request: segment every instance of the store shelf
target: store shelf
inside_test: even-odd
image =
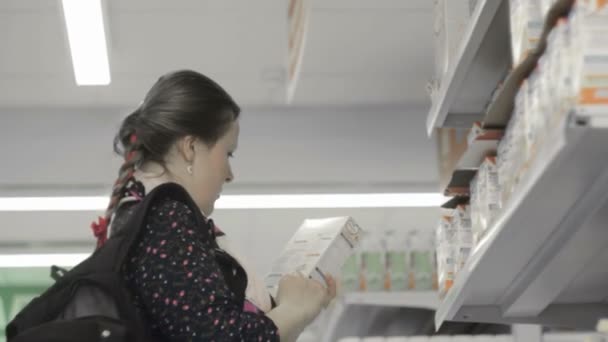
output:
[[[369,305],[389,307],[403,307],[436,310],[439,306],[439,298],[437,292],[433,291],[406,291],[402,292],[359,292],[346,294],[337,300],[331,309],[327,312],[325,317],[322,318],[325,323],[322,329],[322,341],[331,342],[335,341],[335,335],[341,318],[344,313],[350,306],[357,305]]]
[[[608,113],[583,118],[571,116],[546,139],[547,143],[540,149],[527,174],[497,220],[476,248],[437,311],[435,320],[438,327],[445,321],[501,323],[530,323],[594,329],[598,318],[608,317],[608,231],[608,151]]]
[[[482,119],[486,108],[498,83],[502,80],[511,66],[511,55],[509,45],[509,12],[507,0],[480,0],[471,18],[470,23],[463,36],[457,55],[456,61],[441,82],[437,97],[433,103],[427,118],[427,131],[430,136],[436,127],[460,127],[469,128],[473,123]]]
[[[384,292],[352,293],[346,294],[343,299],[343,304],[348,305],[372,305],[390,307],[400,307],[421,308],[435,310],[439,307],[439,298],[437,292],[433,291],[417,292],[419,291],[408,291],[404,292]]]
[[[525,59],[515,66],[503,83],[495,99],[489,105],[483,121],[484,127],[499,128],[503,128],[507,126],[514,108],[514,100],[517,92],[523,80],[527,78],[533,71],[539,59],[545,51],[547,38],[551,30],[559,19],[569,13],[575,0],[556,0],[545,19],[543,30],[538,45],[534,51],[527,55]]]
[[[444,192],[444,196],[469,196],[469,185],[485,157],[491,155],[495,155],[499,142],[503,135],[503,130],[486,130],[473,128],[475,134],[468,139],[468,146],[456,165],[455,169],[447,186]]]

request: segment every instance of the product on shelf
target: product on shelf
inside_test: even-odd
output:
[[[570,17],[571,27],[569,32],[572,51],[572,61],[574,72],[573,84],[575,93],[575,110],[580,114],[606,115],[608,103],[608,5],[599,1],[590,1],[586,9],[580,9],[575,3],[575,9]]]
[[[471,223],[471,228],[472,230],[474,243],[478,243],[477,242],[482,234],[481,227],[482,227],[481,220],[481,202],[480,183],[479,171],[473,178],[470,183],[470,202],[469,207]]]
[[[405,240],[399,231],[390,230],[385,233],[385,239],[387,243],[386,258],[385,290],[390,291],[404,291],[408,289],[408,277],[409,273],[408,256],[405,247]]]
[[[480,168],[480,172],[486,177],[485,186],[485,202],[482,202],[482,224],[486,230],[493,224],[499,212],[500,206],[499,198],[500,192],[500,184],[498,179],[498,175],[496,161],[496,157],[491,156],[486,158]]]
[[[383,238],[377,234],[370,233],[362,240],[361,263],[361,290],[366,291],[384,291],[385,267],[385,247]]]
[[[402,292],[400,291],[418,290],[425,291],[438,289],[437,272],[434,239],[434,231],[430,230],[426,231],[414,229],[410,230],[386,229],[388,230],[366,231],[359,246],[343,265],[340,282],[340,289],[345,292],[362,291],[376,292],[383,291]]]
[[[437,259],[439,294],[442,298],[452,286],[455,278],[456,268],[456,250],[457,246],[456,231],[454,228],[453,215],[454,214],[453,210],[445,210],[439,222],[436,233]]]
[[[486,231],[494,221],[499,212],[500,200],[500,185],[498,179],[498,170],[496,162],[496,157],[492,156],[487,156],[484,160],[477,173],[470,185],[470,192],[471,196],[470,203],[470,213],[472,224],[472,230],[475,245],[483,237]]]
[[[341,282],[340,282],[342,290],[348,292],[356,291],[360,289],[360,251],[355,251],[347,260],[344,264],[342,268],[341,277]]]
[[[432,231],[427,233],[417,230],[409,231],[407,247],[409,252],[409,266],[408,289],[413,290],[432,290],[434,284],[435,262]]]
[[[547,36],[547,46],[543,56],[539,59],[536,67],[527,79],[523,81],[515,99],[514,111],[504,136],[498,147],[498,171],[501,187],[500,206],[504,207],[538,156],[541,147],[554,142],[548,140],[551,133],[560,127],[571,112],[581,116],[608,113],[608,12],[605,1],[576,1],[568,18],[561,18]],[[546,1],[542,7],[550,6],[553,1]],[[472,213],[475,228],[477,213]]]
[[[541,0],[509,0],[510,16],[510,20],[512,56],[514,64],[521,62],[536,46],[542,33],[544,17],[542,11]]]
[[[455,273],[458,273],[464,266],[469,257],[474,246],[473,235],[470,214],[470,204],[461,204],[455,209],[453,219],[456,232],[456,242],[457,246],[456,248]]]

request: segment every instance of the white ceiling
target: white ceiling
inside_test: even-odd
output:
[[[309,1],[312,7],[301,76],[292,106],[285,106],[285,83],[287,0],[181,0],[177,1],[151,0],[106,1],[113,84],[106,87],[77,87],[74,82],[59,0],[5,0],[0,3],[0,112],[5,167],[0,172],[0,184],[5,188],[41,188],[77,185],[88,189],[111,183],[118,160],[111,158],[110,143],[122,116],[136,106],[159,74],[171,69],[187,67],[205,72],[226,86],[244,108],[242,147],[243,157],[236,162],[241,174],[238,184],[241,191],[258,188],[327,189],[331,187],[347,190],[357,188],[423,185],[435,184],[437,177],[434,146],[423,134],[425,112],[428,105],[423,88],[432,67],[431,28],[431,5],[429,1],[363,0],[327,0]],[[273,156],[264,163],[257,162],[260,155]],[[16,140],[22,144],[16,149],[7,147]],[[31,159],[23,156],[36,156],[36,165],[29,165]]]
[[[4,107],[41,106],[45,107],[86,106],[129,106],[139,101],[152,83],[164,72],[179,68],[191,68],[204,72],[226,87],[242,105],[268,106],[285,103],[285,69],[287,58],[287,0],[134,0],[106,1],[112,83],[109,87],[75,87],[59,0],[2,0],[0,4],[0,105]],[[298,105],[407,104],[423,105],[428,103],[423,87],[432,73],[432,2],[427,0],[310,0],[311,10],[301,76],[293,102]]]
[[[314,0],[300,78],[297,86],[294,102],[298,104],[390,104],[424,105],[428,103],[424,85],[432,77],[433,58],[432,19],[432,1],[424,0]]]

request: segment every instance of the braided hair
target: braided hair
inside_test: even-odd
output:
[[[208,77],[191,70],[183,70],[165,74],[152,86],[139,108],[125,118],[114,140],[114,151],[123,157],[124,161],[119,170],[117,179],[113,186],[109,204],[103,216],[90,225],[97,240],[97,248],[101,247],[108,239],[108,228],[121,200],[125,195],[126,189],[136,169],[145,163],[151,161],[165,166],[165,158],[171,147],[178,139],[188,135],[195,136],[211,147],[228,131],[230,124],[238,119],[240,108],[225,90]]]

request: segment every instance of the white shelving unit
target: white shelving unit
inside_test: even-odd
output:
[[[351,293],[347,294],[343,297],[342,302],[345,305],[373,305],[389,307],[400,307],[423,308],[432,310],[436,310],[439,306],[439,297],[436,291],[407,291],[405,292],[365,292]]]
[[[473,122],[482,119],[493,92],[511,66],[511,54],[509,46],[509,9],[507,0],[479,0],[468,26],[463,36],[462,41],[457,53],[457,58],[446,75],[441,81],[437,96],[433,103],[427,118],[427,133],[431,136],[435,127],[450,126],[469,128]]]
[[[321,341],[331,342],[335,341],[335,334],[337,326],[343,314],[350,306],[357,305],[371,305],[389,307],[399,307],[420,308],[432,310],[436,310],[439,306],[439,298],[437,292],[433,291],[406,291],[402,292],[363,292],[349,293],[337,299],[337,301],[327,314],[326,320],[326,324],[323,328],[323,336]]]
[[[436,312],[436,327],[447,321],[502,323],[533,323],[594,329],[598,319],[608,315],[608,113],[595,113],[595,115],[572,116],[553,131],[539,151],[526,176],[500,216],[474,251],[464,268],[457,276],[456,281]]]

